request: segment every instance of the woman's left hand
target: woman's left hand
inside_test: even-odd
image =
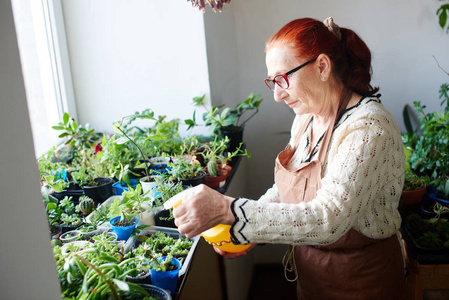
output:
[[[188,189],[178,194],[169,200],[170,205],[175,207],[173,210],[173,215],[175,218],[175,224],[178,228],[179,232],[189,238],[193,237],[219,224],[233,225],[235,218],[230,210],[230,205],[234,198],[222,194],[204,185],[199,185]],[[180,205],[176,205],[181,201],[183,202]]]
[[[240,252],[233,253],[229,252],[226,252],[214,246],[214,250],[216,253],[221,255],[227,258],[232,259],[241,257],[247,255],[248,251],[252,250],[257,244],[252,244],[249,248],[244,251]]]

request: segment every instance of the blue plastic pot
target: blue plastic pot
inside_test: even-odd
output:
[[[122,217],[118,216],[110,220],[110,223],[114,232],[115,232],[117,236],[117,240],[128,240],[128,239],[135,229],[137,225],[138,221],[137,218],[134,217],[134,224],[130,226],[122,227],[118,226],[114,226],[115,221],[120,219]]]
[[[178,259],[172,258],[171,262],[179,267],[175,270],[169,271],[156,271],[151,268],[151,284],[166,290],[170,291],[171,295],[174,295],[176,291],[179,272],[181,270],[182,264]],[[167,258],[165,256],[159,259],[159,260]]]
[[[123,191],[128,191],[129,189],[127,185],[123,186],[121,185],[119,181],[117,182],[116,182],[112,185],[113,193],[116,195],[122,195]],[[137,179],[130,179],[130,181],[134,189],[137,187]]]

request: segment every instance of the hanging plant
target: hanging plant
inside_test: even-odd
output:
[[[205,6],[207,5],[211,6],[212,10],[215,12],[219,11],[220,12],[221,12],[223,8],[223,4],[226,4],[231,2],[231,0],[187,0],[193,3],[192,4],[193,7],[197,7],[204,12],[205,12]]]

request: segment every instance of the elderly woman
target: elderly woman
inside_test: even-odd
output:
[[[204,186],[199,186],[182,193],[183,204],[174,209],[175,222],[180,232],[192,237],[220,223],[230,225],[233,242],[237,244],[275,243],[291,245],[285,259],[294,270],[293,279],[298,281],[298,299],[405,299],[405,284],[402,253],[397,233],[401,223],[398,205],[404,179],[404,154],[400,132],[394,119],[375,94],[379,89],[371,87],[371,55],[369,49],[356,33],[349,29],[338,27],[330,17],[323,22],[307,18],[291,21],[280,30],[266,43],[266,63],[269,77],[264,81],[274,93],[275,102],[283,102],[293,110],[296,116],[291,129],[290,144],[277,156],[275,170],[275,183],[258,201],[222,195]],[[219,254],[228,255],[217,249]]]

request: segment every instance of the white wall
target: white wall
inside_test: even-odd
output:
[[[62,0],[78,117],[82,124],[88,122],[98,131],[112,132],[112,122],[120,120],[122,117],[147,108],[153,109],[157,115],[166,115],[168,119],[178,118],[182,120],[193,117],[192,97],[205,94],[209,97],[209,77],[207,67],[203,20],[201,13],[192,9],[190,4],[185,1],[173,0],[156,1],[140,0],[127,1],[121,0]]]
[[[0,165],[2,169],[2,174],[0,182],[1,197],[0,220],[0,295],[0,299],[31,299],[42,300],[61,299],[55,266],[50,244],[50,235],[40,192],[39,175],[35,159],[28,111],[17,42],[11,6],[10,1],[0,1],[0,99],[2,106],[0,113],[0,136],[2,142],[0,148]]]

